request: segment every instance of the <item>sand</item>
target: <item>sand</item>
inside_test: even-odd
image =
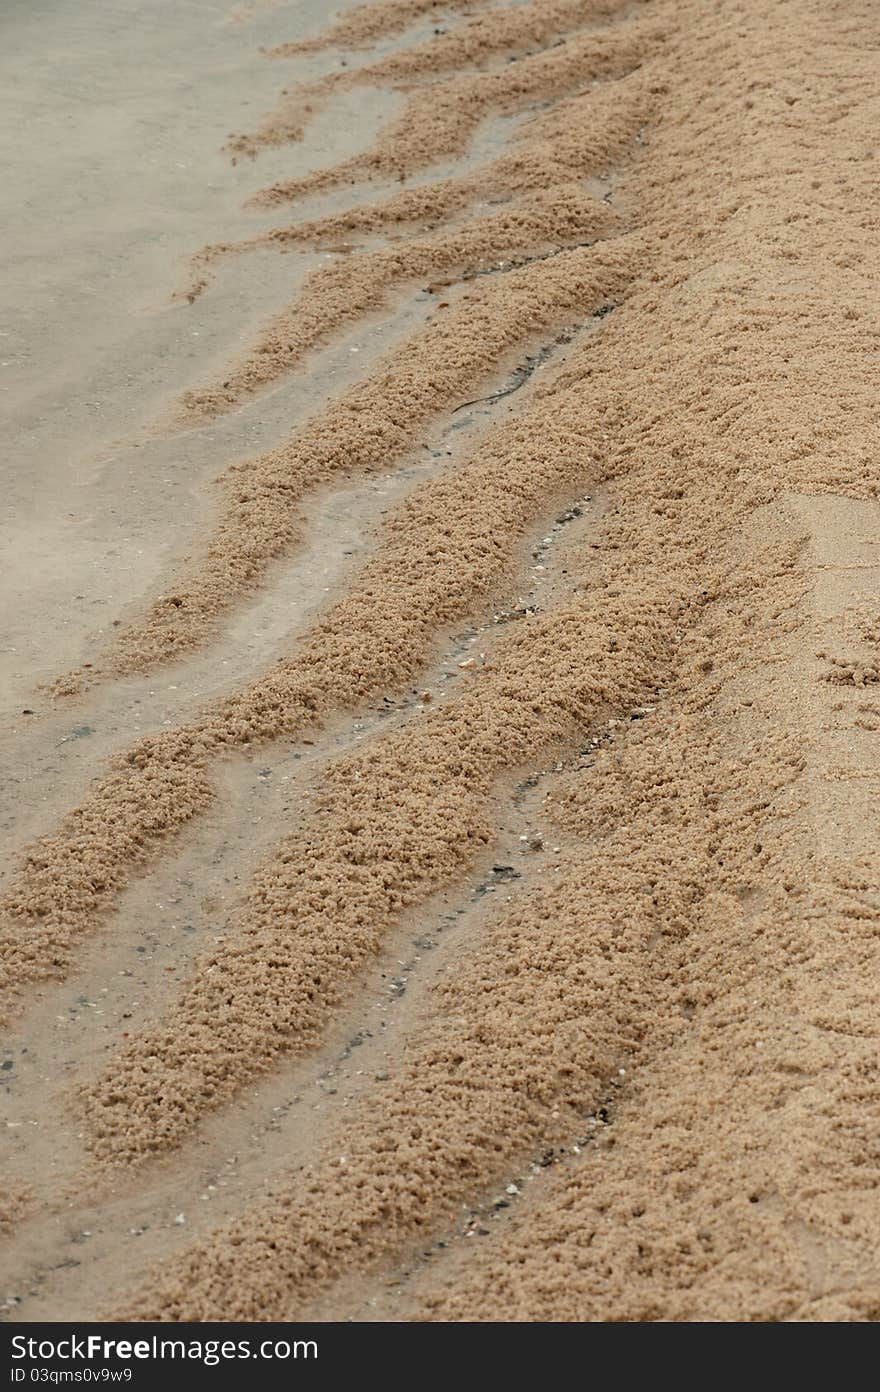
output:
[[[15,656],[7,752],[13,781],[0,950],[8,1118],[0,1239],[7,1307],[22,1318],[463,1320],[870,1320],[879,1317],[877,987],[880,868],[872,823],[880,765],[877,423],[873,387],[878,15],[868,3],[555,0],[500,7],[392,1],[343,8],[322,34],[323,7],[212,14],[213,61],[224,70],[225,124],[164,255],[127,293],[149,294],[174,333],[119,321],[148,368],[110,412],[116,438],[82,427],[47,522],[56,566],[86,567],[59,525],[69,489],[83,487],[101,546],[90,614],[73,611],[58,639],[53,586],[34,582],[16,619],[38,638]],[[100,519],[136,514],[132,461],[153,508],[135,543]],[[222,95],[201,106],[196,72],[189,121],[205,143]],[[82,67],[105,64],[98,20],[79,37]],[[148,52],[159,71],[182,18],[174,12]],[[87,222],[57,271],[79,282]],[[39,337],[32,352],[51,376],[51,351]],[[82,357],[98,374],[110,341]],[[38,534],[18,522],[22,555]]]

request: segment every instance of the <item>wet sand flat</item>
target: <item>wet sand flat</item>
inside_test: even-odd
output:
[[[875,403],[879,16],[868,0],[746,0],[724,7],[707,0],[380,0],[365,4],[36,4],[6,9],[1,64],[7,217],[2,409],[5,417],[2,795],[0,1304],[11,1319],[570,1321],[867,1321],[879,1317],[878,852],[872,817],[880,775],[880,456]]]

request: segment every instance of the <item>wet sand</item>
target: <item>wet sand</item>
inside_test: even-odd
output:
[[[14,7],[5,21],[13,195],[7,392],[10,579],[4,642],[4,876],[0,952],[6,1116],[0,1226],[0,1298],[13,1318],[548,1320],[872,1320],[880,1314],[876,1045],[880,869],[871,818],[880,771],[877,423],[873,393],[877,14],[868,3],[548,0],[509,6],[393,0],[328,13],[323,5],[151,6]]]

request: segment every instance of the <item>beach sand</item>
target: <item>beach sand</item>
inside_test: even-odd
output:
[[[37,3],[7,9],[0,62],[7,217],[2,409],[7,419],[3,682],[2,1085],[5,1104],[0,1225],[0,1302],[11,1319],[862,1321],[880,1317],[879,858],[874,824],[880,769],[880,480],[875,381],[879,14],[867,0],[561,0],[263,4]]]

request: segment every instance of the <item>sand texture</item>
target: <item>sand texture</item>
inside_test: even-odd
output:
[[[7,1119],[0,1214],[0,1302],[18,1319],[581,1321],[866,1321],[880,1318],[880,854],[874,825],[880,782],[880,434],[876,407],[880,10],[866,0],[528,0],[515,4],[420,0],[228,10],[218,1],[185,16],[164,2],[143,22],[142,61],[169,76],[151,120],[192,98],[148,181],[151,231],[127,222],[128,184],[106,191],[113,275],[76,216],[53,276],[113,304],[50,401],[56,339],[20,309],[32,342],[14,402],[24,453],[11,467],[13,590],[5,728],[7,872],[0,890],[0,1006]],[[90,3],[69,43],[84,77],[112,61],[115,41]],[[75,332],[76,302],[45,283],[48,322]],[[135,178],[144,129],[133,122],[112,155]],[[36,40],[25,16],[12,30],[25,57]]]

